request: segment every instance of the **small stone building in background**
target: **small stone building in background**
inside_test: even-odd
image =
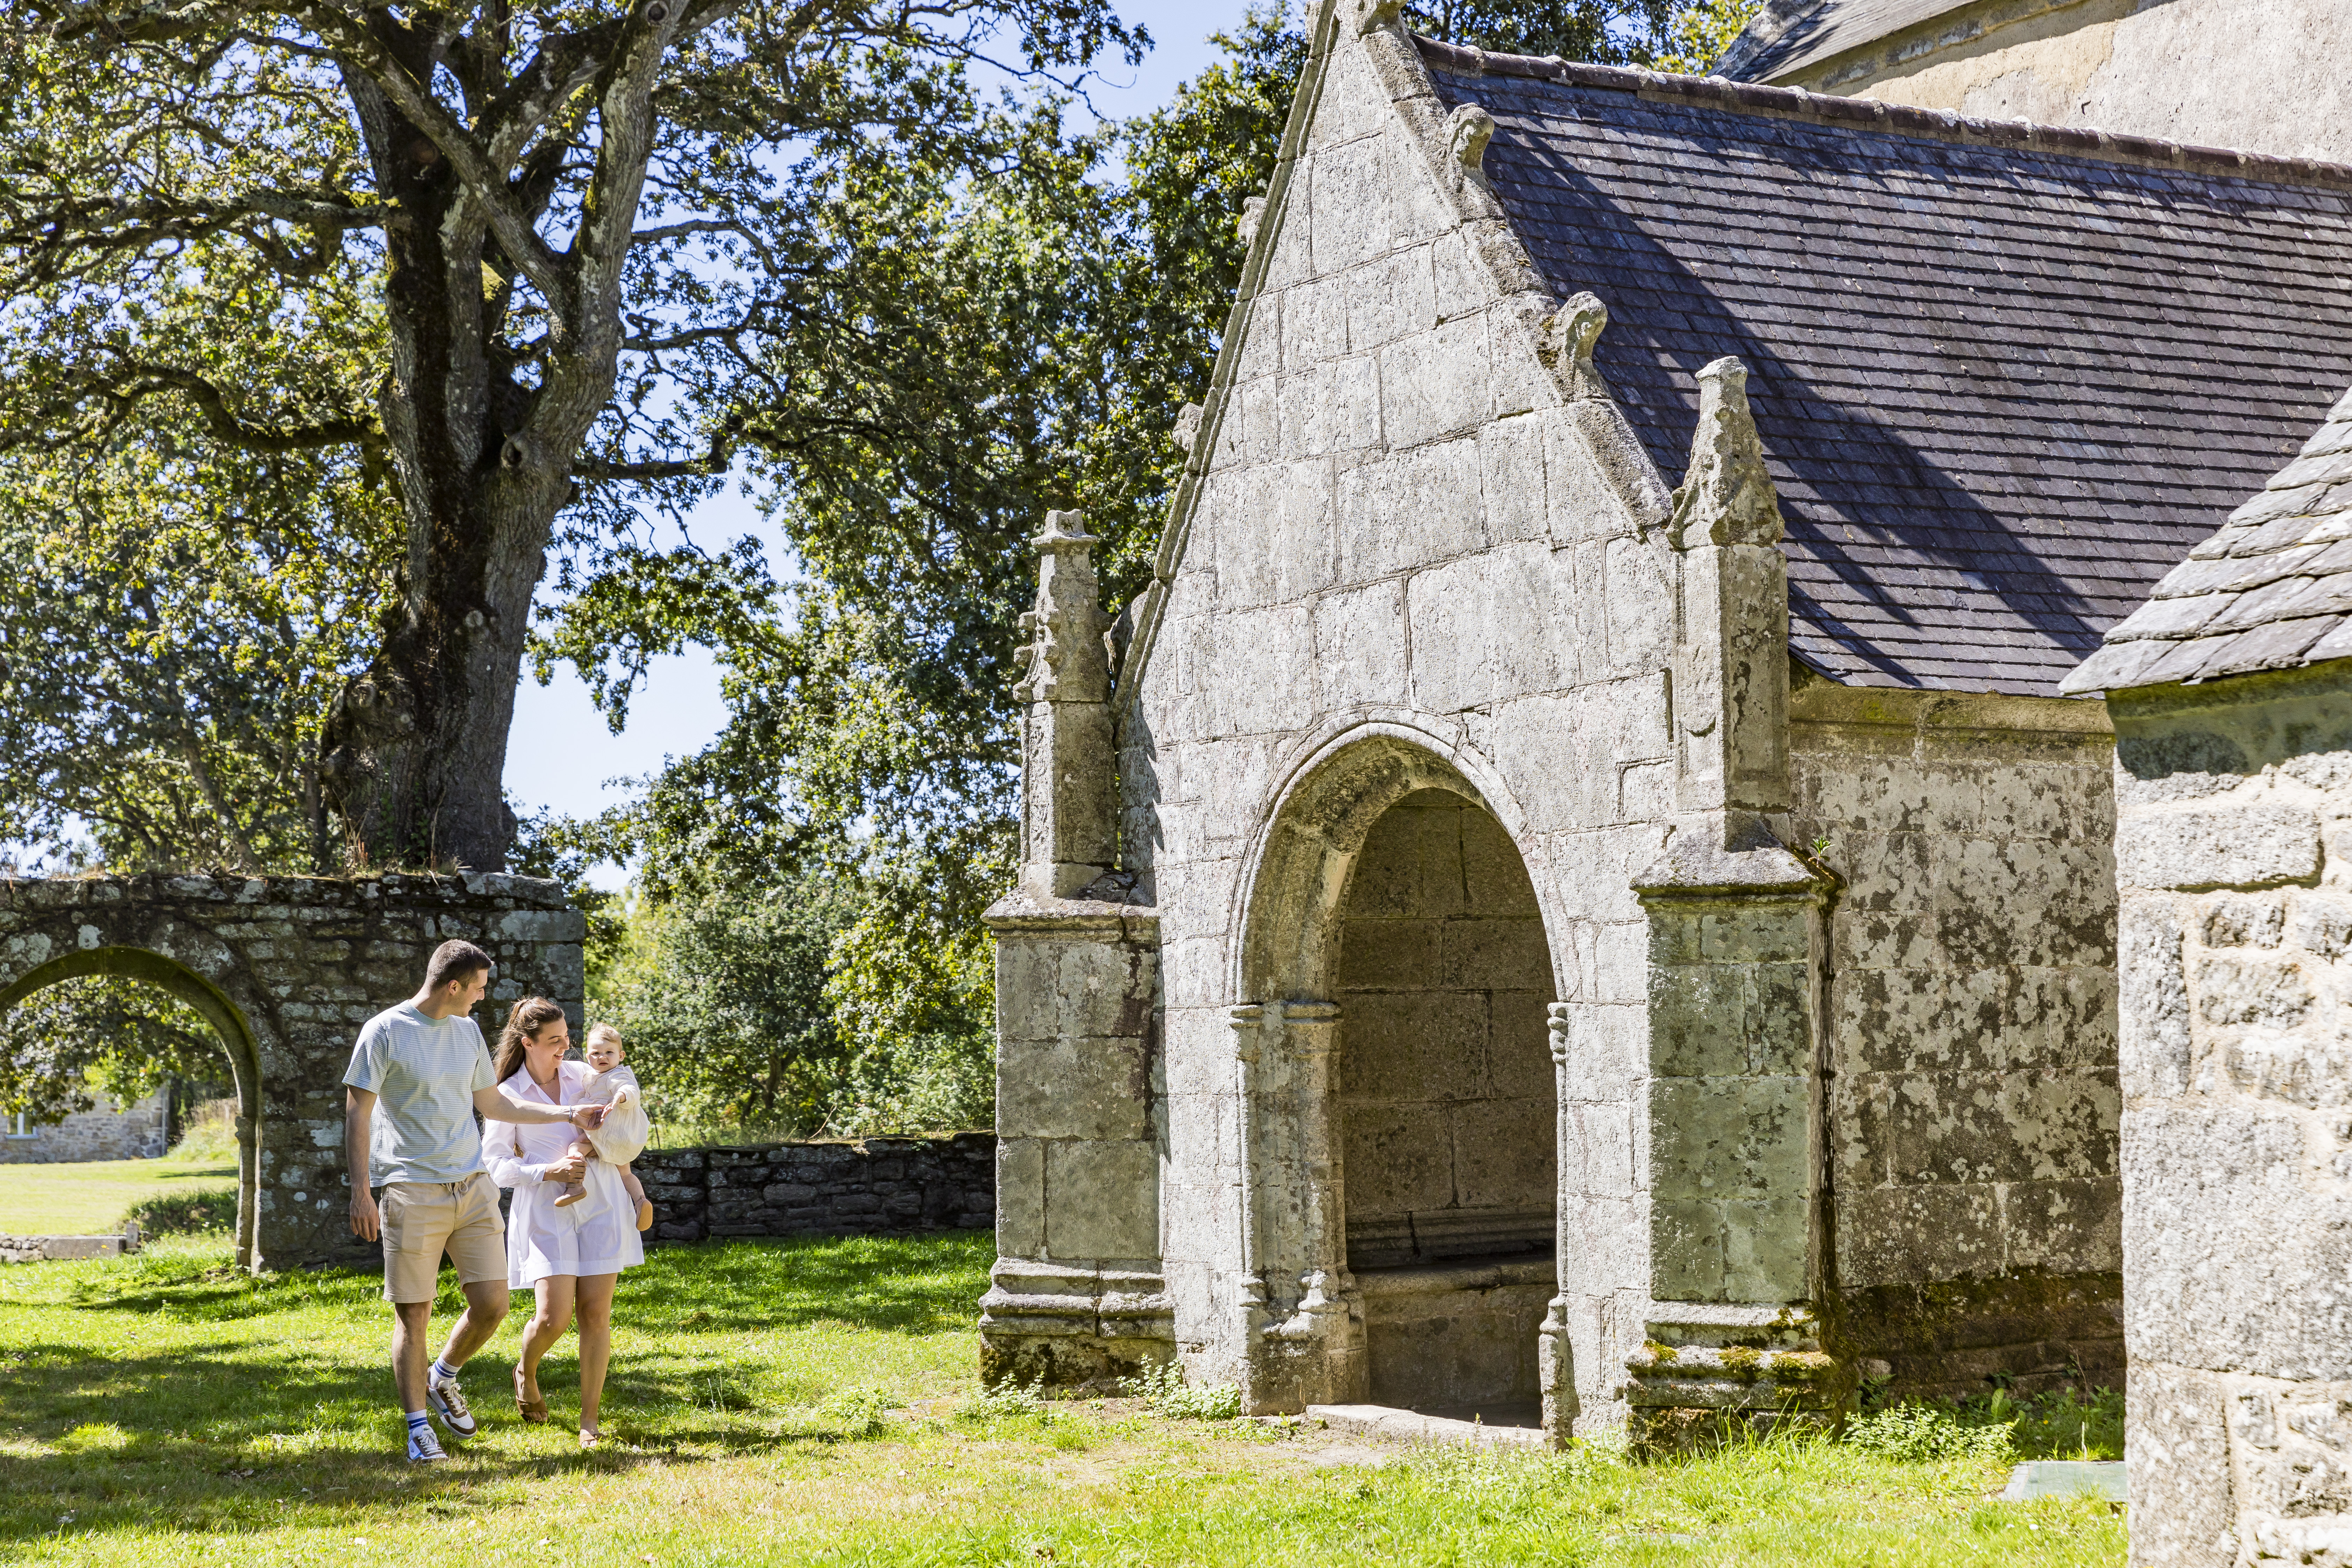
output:
[[[0,1163],[26,1163],[155,1158],[167,1151],[170,1135],[169,1085],[131,1104],[124,1106],[101,1091],[92,1110],[69,1114],[58,1123],[43,1125],[18,1115],[0,1122]]]
[[[2120,898],[2123,1226],[2133,1563],[2154,1568],[2215,1568],[2252,1559],[2330,1563],[2352,1559],[2352,395],[2347,395],[2294,460],[2182,562],[2065,684],[2070,691],[2105,692],[2116,735],[2116,871]]]
[[[1022,885],[990,913],[999,939],[999,1256],[981,1324],[990,1377],[1094,1382],[1169,1357],[1264,1412],[1362,1401],[1576,1431],[1628,1423],[1647,1441],[1837,1409],[1864,1374],[1912,1394],[2122,1382],[2111,734],[2105,712],[2058,683],[2305,436],[2352,374],[2352,172],[1693,79],[1484,54],[1410,37],[1391,0],[1329,0],[1252,239],[1248,262],[1150,588],[1107,626],[1080,518],[1048,519],[1029,640]]]

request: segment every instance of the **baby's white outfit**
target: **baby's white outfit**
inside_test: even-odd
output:
[[[607,1105],[607,1113],[599,1126],[587,1131],[584,1135],[602,1161],[617,1165],[630,1163],[642,1152],[650,1137],[650,1122],[644,1110],[642,1089],[633,1071],[625,1064],[620,1064],[591,1079],[582,1093],[582,1102]]]

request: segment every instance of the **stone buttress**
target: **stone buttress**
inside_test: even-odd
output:
[[[1168,1357],[1171,1319],[1160,1283],[1155,1077],[1156,913],[1129,900],[1133,879],[1118,876],[1108,625],[1080,513],[1051,512],[1036,540],[1040,582],[1034,612],[1023,616],[1024,762],[1020,885],[983,917],[997,940],[998,1054],[997,1259],[981,1317],[983,1375],[991,1384],[1107,1385]]]

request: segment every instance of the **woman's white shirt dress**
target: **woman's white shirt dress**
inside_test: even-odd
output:
[[[515,1190],[507,1230],[510,1288],[530,1286],[550,1276],[591,1277],[614,1273],[644,1261],[635,1212],[615,1167],[592,1159],[585,1167],[586,1199],[567,1208],[554,1206],[563,1185],[541,1180],[547,1168],[562,1163],[576,1132],[569,1123],[527,1124],[487,1121],[484,1152],[488,1173],[499,1185]],[[574,1104],[593,1074],[584,1062],[566,1060],[558,1064],[560,1099],[551,1100],[522,1068],[502,1085],[520,1100],[562,1105]]]

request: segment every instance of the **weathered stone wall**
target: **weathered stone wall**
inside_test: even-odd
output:
[[[2259,1557],[2309,1563],[2338,1561],[2352,1531],[2352,660],[2302,670],[2110,694],[2116,740],[2117,873],[2122,893],[2123,1222],[2126,1328],[2132,1366],[2126,1440],[2132,1465],[2131,1559],[2150,1568],[2214,1568]]]
[[[1796,836],[1845,879],[1832,908],[1831,940],[1832,1185],[1836,1211],[1832,1267],[1853,1353],[1886,1362],[1904,1392],[1981,1393],[1996,1373],[2028,1389],[2073,1377],[2121,1386],[2120,1260],[2111,735],[2096,704],[1847,688],[1812,683],[1791,699]]]
[[[1348,1311],[1322,1293],[1341,1240],[1296,1215],[1313,1181],[1318,1043],[1339,995],[1333,908],[1372,817],[1415,787],[1445,787],[1491,811],[1528,869],[1562,1004],[1574,1010],[1575,1072],[1621,1124],[1636,1098],[1643,993],[1642,916],[1627,874],[1654,849],[1673,774],[1661,679],[1673,620],[1658,552],[1636,535],[1634,506],[1663,510],[1665,489],[1604,402],[1576,406],[1539,354],[1549,300],[1484,191],[1449,155],[1447,123],[1407,43],[1336,23],[1318,98],[1302,100],[1291,165],[1269,196],[1271,235],[1230,339],[1231,385],[1215,397],[1193,455],[1190,521],[1171,537],[1138,648],[1150,658],[1122,724],[1122,852],[1160,910],[1167,1023],[1166,1266],[1181,1352],[1198,1376],[1244,1382],[1265,1408],[1282,1408],[1269,1349],[1330,1334],[1329,1371],[1287,1387],[1339,1387]],[[1614,1205],[1578,1215],[1580,1267],[1556,1312],[1586,1408],[1605,1422],[1647,1299],[1646,1258],[1628,1173],[1604,1181]],[[1276,871],[1277,817],[1327,841],[1329,858]],[[1243,950],[1290,939],[1305,957],[1270,968]]]
[[[703,1149],[646,1150],[632,1164],[656,1209],[654,1237],[661,1241],[688,1241],[740,1237],[894,1235],[993,1225],[996,1137],[982,1131],[940,1136],[885,1137]]]
[[[156,1157],[166,1152],[169,1113],[165,1091],[160,1090],[125,1108],[101,1093],[97,1106],[88,1111],[71,1113],[54,1125],[31,1125],[24,1134],[14,1131],[12,1122],[0,1140],[0,1164],[99,1161]]]
[[[2352,10],[2328,0],[1977,0],[1857,48],[1773,79],[1779,85],[1952,110],[1968,116],[2086,127],[2179,142],[2339,162],[2352,160],[2352,89],[2339,66],[2352,50]]]
[[[258,1268],[369,1260],[380,1252],[349,1232],[341,1077],[362,1023],[415,992],[433,947],[453,936],[476,942],[492,955],[499,971],[482,1020],[491,1034],[505,1004],[534,993],[560,1000],[581,1028],[583,919],[555,883],[506,875],[447,877],[391,875],[363,879],[161,876],[0,883],[0,1006],[55,980],[89,973],[121,973],[163,987],[204,1013],[221,1035],[237,1080],[249,1201],[240,1202],[240,1257]]]

